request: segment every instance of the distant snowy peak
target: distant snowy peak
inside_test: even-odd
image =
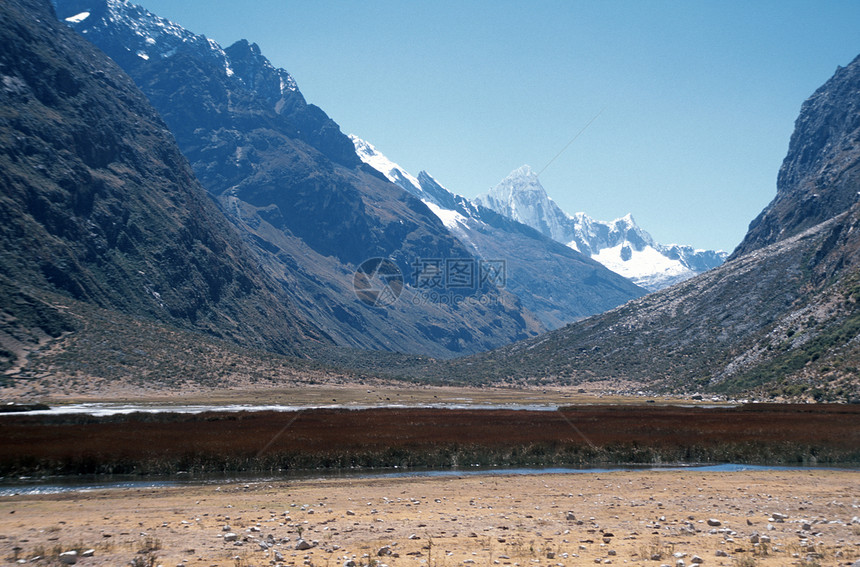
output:
[[[475,202],[496,212],[533,228],[547,236],[565,244],[570,240],[565,238],[569,234],[568,227],[571,220],[548,195],[542,186],[536,174],[527,164],[514,171],[487,193],[479,195],[475,198]]]
[[[127,0],[53,0],[59,16],[70,26],[83,35],[97,34],[104,36],[114,36],[115,41],[122,44],[121,52],[125,52],[128,60],[120,65],[133,64],[135,60],[146,61],[169,58],[185,50],[192,50],[207,57],[215,58],[226,76],[242,82],[247,89],[253,90],[275,104],[285,95],[299,92],[296,83],[290,74],[282,69],[276,69],[260,52],[259,46],[240,40],[225,50],[215,41],[194,33]]]
[[[639,227],[631,214],[609,222],[595,220],[584,213],[567,214],[548,196],[535,173],[526,165],[515,170],[487,193],[477,196],[475,200],[479,204],[527,225],[552,238],[600,262],[610,269],[630,279],[639,285],[653,291],[687,279],[721,264],[727,256],[723,251],[696,250],[689,246],[675,244],[667,246],[656,243],[649,233]]]

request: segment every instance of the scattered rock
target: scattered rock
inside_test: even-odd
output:
[[[750,542],[754,544],[760,542],[760,536],[757,532],[753,532],[750,536]]]
[[[720,557],[728,557],[728,553],[725,552],[725,551],[717,549],[715,553],[715,556]]]
[[[567,521],[574,521],[576,520],[576,516],[575,515],[572,511],[568,511],[566,517]]]
[[[714,527],[721,526],[722,524],[720,520],[712,518],[711,518],[707,520],[707,524],[710,526]]]
[[[382,557],[383,556],[388,556],[392,554],[392,550],[391,550],[390,546],[383,546],[378,550],[377,555],[378,556]]]
[[[773,513],[772,516],[772,521],[780,523],[786,521],[784,520],[788,519],[788,515],[783,514],[779,513]]]
[[[418,540],[421,538],[415,534],[411,534],[408,538],[410,540]]]
[[[87,550],[86,550],[81,553],[81,557],[93,557],[95,553],[95,549],[89,549]]]
[[[295,548],[297,550],[306,550],[311,548],[312,547],[310,543],[309,543],[303,539],[299,539],[296,543]]]
[[[355,516],[355,512],[351,510],[347,510],[346,513],[347,516]]]
[[[68,565],[73,565],[77,563],[78,559],[78,551],[68,551],[59,554],[59,559],[61,563]]]
[[[546,558],[549,559],[555,559],[556,554],[554,553],[556,552],[548,551],[546,554]]]
[[[355,561],[350,559],[344,562],[343,567],[356,567],[356,565]]]
[[[238,537],[239,536],[235,533],[231,532],[224,535],[224,541],[227,542],[232,542],[237,541]]]
[[[705,561],[702,558],[697,555],[695,555],[691,558],[691,562],[694,564],[701,564]]]

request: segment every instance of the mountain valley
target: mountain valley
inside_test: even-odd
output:
[[[256,45],[243,39],[226,48],[122,0],[55,0],[56,15],[44,0],[11,0],[2,7],[0,172],[4,189],[0,197],[0,367],[8,385],[68,382],[76,388],[125,380],[158,388],[183,384],[269,383],[266,376],[306,376],[319,381],[404,380],[408,383],[580,389],[688,395],[695,392],[730,398],[854,401],[858,399],[860,302],[857,114],[860,62],[841,69],[803,104],[778,181],[777,194],[727,261],[724,253],[658,244],[628,216],[608,223],[565,213],[550,199],[534,172],[525,165],[474,201],[455,194],[424,171],[414,178],[362,139],[346,136],[323,110],[307,102],[289,73],[271,65]],[[421,287],[471,276],[463,287]],[[442,273],[448,259],[467,271]]]

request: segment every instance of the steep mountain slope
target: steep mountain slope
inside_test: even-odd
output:
[[[833,77],[804,102],[793,132],[788,153],[779,171],[776,197],[750,225],[747,235],[733,253],[733,258],[792,236],[842,213],[858,201],[860,181],[860,98],[856,94],[860,80],[860,64],[856,59],[846,67],[838,67]]]
[[[533,339],[460,362],[460,366],[430,367],[427,372],[456,379],[479,375],[486,381],[570,382],[608,381],[622,387],[641,387],[675,391],[756,392],[763,395],[811,397],[817,399],[860,400],[860,221],[860,203],[825,196],[857,195],[856,160],[834,158],[830,148],[842,148],[838,154],[847,157],[857,142],[855,121],[843,118],[860,104],[860,58],[829,81],[802,108],[783,169],[783,179],[789,179],[799,160],[824,166],[813,173],[830,218],[803,230],[799,217],[786,225],[783,233],[760,233],[761,221],[754,223],[746,240],[754,250],[745,254],[738,251],[724,265],[670,288],[633,301],[617,309]],[[802,203],[808,196],[809,180],[801,175],[799,184],[782,183],[777,199],[759,219],[771,217],[787,203]],[[811,123],[828,132],[825,144],[812,144],[805,136]],[[826,105],[816,104],[822,93],[833,93]],[[815,147],[820,156],[805,155]]]
[[[259,257],[259,266],[278,281],[300,311],[342,346],[413,352],[443,357],[480,351],[533,335],[543,328],[516,298],[491,282],[474,286],[470,292],[486,301],[431,302],[419,293],[416,266],[427,259],[475,260],[470,251],[451,235],[425,205],[360,162],[350,141],[321,109],[307,103],[287,71],[273,67],[256,46],[242,40],[224,50],[213,41],[191,33],[123,0],[56,0],[59,17],[123,66],[160,112],[204,187],[208,190]],[[391,258],[404,278],[401,296],[390,305],[367,304],[355,292],[357,268],[372,258]]]
[[[233,340],[240,344],[296,353],[308,341],[331,342],[324,333],[298,315],[279,285],[257,271],[255,259],[194,177],[163,121],[128,76],[103,54],[57,21],[49,2],[38,0],[13,0],[0,4],[0,249],[0,284],[4,289],[1,343],[7,369],[30,346],[76,326],[70,318],[56,315],[57,306],[45,304],[42,292],[51,292],[104,307]]]
[[[570,248],[560,244],[525,225],[498,214],[446,189],[427,173],[422,171],[416,178],[386,157],[368,142],[352,136],[359,157],[369,165],[383,173],[393,182],[422,200],[438,216],[445,226],[480,258],[486,260],[504,259],[506,268],[506,289],[514,294],[550,330],[584,317],[605,311],[643,294],[644,290]]]
[[[548,196],[535,173],[526,165],[514,171],[487,193],[476,196],[476,203],[534,228],[543,234],[586,255],[648,290],[655,291],[689,278],[721,264],[727,255],[720,251],[698,250],[686,245],[663,245],[656,243],[649,234],[637,226],[631,215],[609,222],[598,221],[581,212],[569,216]]]

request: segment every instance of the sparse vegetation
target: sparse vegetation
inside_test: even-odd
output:
[[[756,560],[753,556],[747,555],[741,555],[741,556],[733,558],[732,563],[733,567],[756,567]]]
[[[146,552],[141,555],[137,555],[133,557],[130,563],[131,567],[155,567],[158,561],[158,557],[152,553]]]

